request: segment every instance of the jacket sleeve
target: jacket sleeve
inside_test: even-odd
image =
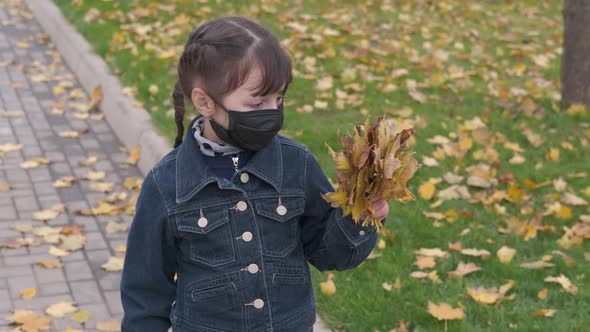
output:
[[[127,238],[127,246],[120,285],[120,289],[123,312],[121,327],[121,332],[148,331],[166,332],[171,325],[170,316],[171,305],[175,297],[176,285],[174,281],[174,276],[176,269],[176,248],[163,197],[151,171],[144,180],[136,205],[136,211]]]
[[[343,270],[355,268],[365,260],[376,245],[377,236],[375,227],[371,226],[364,227],[354,222],[351,215],[342,218],[343,210],[340,208],[334,208],[319,195],[335,191],[311,152],[308,151],[306,156],[305,171],[306,204],[304,213],[300,221],[302,242],[306,259],[320,271],[331,270]]]

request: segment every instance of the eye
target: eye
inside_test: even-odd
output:
[[[258,108],[262,106],[264,104],[261,102],[251,105],[256,108]]]

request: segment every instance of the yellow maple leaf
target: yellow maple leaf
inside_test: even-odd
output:
[[[428,300],[428,311],[431,315],[439,320],[462,320],[465,316],[464,312],[462,308],[452,308],[449,304],[445,303],[436,304]]]

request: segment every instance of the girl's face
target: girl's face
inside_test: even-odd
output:
[[[255,66],[248,75],[244,83],[235,90],[221,99],[220,101],[226,110],[245,112],[263,109],[273,109],[278,108],[283,99],[282,92],[276,92],[261,96],[254,96],[253,94],[261,82],[262,76],[261,69]],[[197,87],[192,90],[191,99],[198,112],[206,118],[211,118],[218,123],[222,124],[226,129],[228,126],[228,116],[226,112],[210,98],[202,88]],[[281,90],[284,90],[284,85]]]
[[[226,110],[231,110],[243,112],[264,109],[271,109],[278,108],[284,97],[280,91],[263,96],[254,96],[253,94],[261,83],[262,75],[259,68],[255,67],[249,74],[245,82],[234,91],[223,98],[220,102],[222,103]]]
[[[261,96],[255,96],[253,95],[261,82],[262,76],[261,70],[256,66],[248,75],[244,83],[235,90],[221,99],[220,102],[226,110],[230,111],[246,112],[264,109],[277,109],[283,100],[283,96],[281,92],[276,92]],[[191,99],[198,112],[206,118],[216,122],[227,129],[229,124],[229,117],[227,112],[226,112],[210,98],[202,88],[197,87],[192,90]],[[219,143],[223,142],[213,131],[209,122],[210,121],[206,121],[203,135],[207,138],[211,140]],[[280,89],[283,91],[285,86]]]

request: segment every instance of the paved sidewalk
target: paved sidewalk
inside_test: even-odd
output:
[[[87,310],[93,315],[84,326],[70,319],[71,313],[62,318],[52,318],[51,331],[64,331],[68,326],[94,332],[96,322],[122,318],[119,291],[120,272],[109,272],[100,267],[112,256],[123,257],[114,250],[118,245],[125,244],[127,231],[107,234],[106,227],[109,222],[131,223],[132,217],[127,215],[89,217],[76,215],[75,210],[96,207],[96,199],[105,198],[108,194],[89,190],[89,182],[80,179],[90,171],[103,171],[107,174],[103,181],[116,183],[112,191],[133,193],[120,185],[128,177],[143,177],[137,168],[126,164],[128,153],[120,150],[121,144],[105,120],[80,119],[74,116],[76,103],[86,104],[90,102],[77,99],[64,102],[64,114],[53,114],[54,103],[68,95],[75,95],[83,91],[67,67],[63,65],[56,50],[48,45],[48,39],[23,2],[0,0],[0,144],[22,144],[22,150],[0,154],[0,183],[7,183],[13,188],[6,192],[0,190],[0,243],[26,237],[12,228],[12,224],[43,226],[44,222],[31,219],[33,213],[61,203],[65,205],[65,212],[46,223],[50,227],[80,224],[86,237],[85,247],[61,258],[63,268],[49,269],[34,264],[37,259],[55,259],[48,251],[51,245],[30,233],[25,235],[41,240],[41,245],[14,249],[0,248],[0,331],[13,330],[4,317],[16,309],[31,309],[42,315],[48,306],[63,301],[75,302],[78,308]],[[36,157],[47,158],[51,163],[30,169],[21,169],[21,163]],[[63,176],[72,176],[78,179],[71,188],[54,188],[53,182]],[[19,292],[28,288],[36,288],[37,295],[30,299],[22,299]],[[89,167],[80,166],[79,162],[91,156],[97,156],[97,162]],[[67,131],[79,131],[79,138],[62,137],[58,134]],[[52,90],[61,84],[65,91],[56,98]]]

